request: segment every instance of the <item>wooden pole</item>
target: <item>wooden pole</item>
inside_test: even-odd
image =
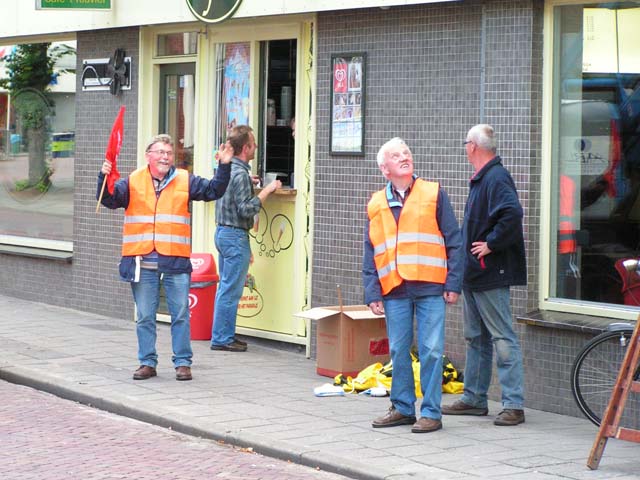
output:
[[[107,181],[107,176],[105,175],[103,180],[103,184],[102,185],[101,190],[98,201],[97,200],[96,210],[96,214],[100,213],[99,212],[99,209],[104,192]]]

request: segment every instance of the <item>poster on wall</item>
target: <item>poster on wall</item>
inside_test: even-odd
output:
[[[222,96],[220,118],[225,123],[223,131],[228,133],[234,127],[238,125],[245,125],[249,123],[250,70],[250,44],[248,43],[231,43],[225,45],[223,75]]]
[[[349,54],[333,54],[331,58],[332,71],[331,86],[330,133],[330,155],[364,155],[364,131],[365,75],[366,53],[351,53]]]

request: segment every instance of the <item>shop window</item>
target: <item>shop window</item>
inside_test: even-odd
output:
[[[215,129],[216,147],[224,142],[229,131],[235,126],[249,124],[250,89],[251,65],[251,46],[249,42],[240,42],[236,43],[220,44],[216,46],[216,72],[218,88],[216,101],[217,109],[217,123]]]
[[[631,278],[639,274],[636,268],[621,268],[622,264],[631,265],[640,257],[640,28],[640,2],[613,3],[560,6],[554,8],[554,54],[552,156],[553,173],[552,202],[552,241],[550,297],[613,304],[640,305],[640,290],[633,296],[627,291]]]
[[[162,34],[157,36],[157,56],[168,56],[191,55],[195,55],[197,52],[197,32],[178,32],[180,33]]]
[[[258,146],[257,171],[266,184],[272,179],[280,179],[284,187],[294,187],[294,158],[296,71],[297,40],[275,40],[259,42],[259,91],[256,96],[258,108],[258,124],[253,126]],[[251,76],[251,44],[246,42],[217,45],[216,57],[218,93],[216,101],[218,115],[215,136],[218,145],[224,141],[228,132],[236,125],[250,124],[250,105],[252,100],[250,88]]]
[[[259,171],[267,183],[272,178],[279,178],[284,186],[294,187],[294,153],[295,119],[296,65],[296,40],[278,40],[262,42],[261,47],[262,66],[261,71],[262,77],[260,83],[262,87],[261,104],[262,110],[260,117],[262,122],[261,135],[261,143],[265,146],[259,160]]]
[[[53,241],[71,242],[73,235],[73,212],[75,137],[75,41],[49,44],[24,44],[0,48],[0,155],[0,203],[2,210],[0,217],[0,235],[4,243],[42,245],[42,241]]]

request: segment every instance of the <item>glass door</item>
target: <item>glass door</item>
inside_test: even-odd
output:
[[[176,166],[187,170],[193,174],[194,121],[195,101],[195,63],[183,63],[179,64],[160,65],[159,133],[167,133],[174,139],[175,161]]]
[[[170,135],[174,142],[174,159],[176,167],[188,170],[193,173],[194,127],[195,98],[195,63],[167,64],[160,66],[159,133],[165,133]],[[162,288],[158,313],[169,315],[164,289]]]

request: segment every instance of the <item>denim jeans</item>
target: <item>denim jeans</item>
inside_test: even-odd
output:
[[[491,383],[493,356],[493,349],[495,344],[497,369],[502,392],[502,408],[515,409],[522,409],[524,404],[524,380],[522,355],[518,339],[513,329],[509,288],[505,287],[484,291],[471,291],[464,288],[464,333],[467,343],[464,377],[464,387],[463,402],[478,408],[485,408],[487,404],[487,392]]]
[[[444,327],[445,305],[443,297],[438,294],[415,298],[400,298],[383,300],[393,368],[392,385],[390,399],[397,411],[406,416],[414,416],[416,399],[414,377],[410,352],[413,341],[413,321],[415,315],[417,327],[417,337],[416,341],[420,360],[420,380],[423,397],[419,415],[437,420],[441,418],[442,358],[444,346]]]
[[[220,279],[215,300],[211,345],[227,345],[233,342],[235,335],[236,321],[238,306],[244,287],[249,266],[251,253],[248,232],[237,228],[218,226],[215,233],[215,245],[219,253],[218,260],[219,275]]]
[[[173,355],[172,360],[175,367],[184,366],[190,366],[192,362],[192,351],[190,341],[190,320],[189,303],[190,273],[184,273],[173,274],[167,273],[161,274],[157,270],[141,269],[140,281],[131,283],[133,295],[137,310],[137,323],[136,330],[138,341],[138,357],[140,365],[157,366],[156,339],[156,316],[159,303],[160,283],[162,281],[166,295],[169,312],[171,316],[171,331]]]

